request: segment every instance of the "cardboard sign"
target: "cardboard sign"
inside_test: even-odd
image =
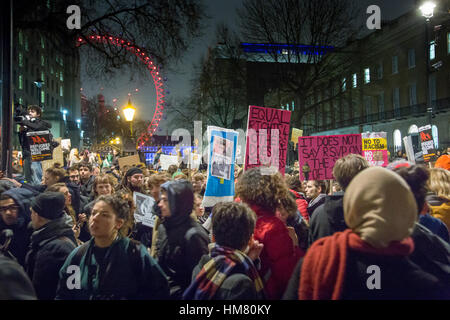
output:
[[[387,132],[377,132],[375,133],[362,133],[362,145],[363,155],[370,165],[375,166],[382,166],[384,167],[388,165],[387,137]]]
[[[155,200],[151,197],[147,195],[137,192],[133,192],[133,198],[136,208],[134,213],[134,217],[136,222],[140,222],[144,225],[153,228],[155,222],[156,216],[152,214],[152,210]]]
[[[137,164],[141,163],[139,156],[138,154],[130,156],[124,157],[120,157],[118,160],[119,166],[121,171],[123,170],[124,166],[128,166],[130,167]]]
[[[421,142],[421,150],[422,148],[424,162],[436,161],[436,152],[433,138],[431,125],[427,125],[419,128],[419,134]]]
[[[298,141],[300,176],[300,180],[322,180],[333,179],[332,170],[336,161],[346,155],[352,153],[362,155],[362,149],[361,134],[349,134],[347,135],[315,136],[305,137],[300,137]]]
[[[205,207],[212,207],[219,202],[230,202],[234,200],[235,183],[234,182],[234,173],[238,136],[238,132],[228,129],[209,126],[208,129],[208,137],[209,141],[208,158],[207,181],[206,188],[202,204]]]
[[[51,141],[50,137],[50,133],[47,129],[46,131],[42,131],[30,132],[27,133],[27,138],[30,146],[32,161],[40,161],[52,159]]]
[[[178,167],[179,161],[179,157],[175,155],[176,156],[166,155],[161,155],[160,158],[160,165],[163,171],[164,170],[168,170],[169,166],[172,165],[177,165]]]
[[[276,167],[284,175],[286,164],[286,160],[289,138],[289,134],[291,111],[254,106],[250,106],[248,116],[247,133],[245,163],[245,170],[255,167],[270,165]]]
[[[62,149],[65,149],[70,151],[71,149],[71,140],[69,139],[62,139],[62,141],[60,137],[61,142],[60,140],[60,145]]]
[[[295,146],[296,146],[298,142],[298,138],[302,136],[303,134],[303,130],[295,128],[292,129],[292,134],[291,141],[293,141]]]
[[[62,149],[61,144],[61,138],[60,138],[53,139],[59,143],[58,147],[54,148],[53,153],[53,158],[50,160],[48,160],[42,161],[42,166],[43,172],[54,165],[54,164],[59,163],[63,168],[64,162],[64,158]]]

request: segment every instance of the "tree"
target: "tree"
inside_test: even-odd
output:
[[[307,112],[315,109],[317,104],[306,104],[306,97],[317,84],[330,78],[333,72],[337,75],[348,63],[353,56],[344,54],[335,49],[333,53],[322,54],[331,46],[336,48],[343,47],[347,42],[355,37],[357,30],[354,26],[356,7],[352,6],[350,0],[286,0],[282,1],[276,0],[245,0],[242,8],[239,12],[242,38],[250,42],[272,44],[274,49],[259,55],[259,60],[275,63],[277,71],[274,75],[278,84],[276,88],[280,96],[287,95],[294,97],[296,110],[293,121],[299,124],[302,118]],[[289,47],[279,46],[285,44]]]
[[[244,119],[247,113],[247,102],[245,80],[245,60],[244,53],[240,50],[239,45],[240,41],[236,34],[230,31],[226,25],[222,24],[217,26],[215,44],[219,44],[214,48],[209,48],[206,58],[202,58],[195,69],[195,74],[191,82],[192,88],[190,97],[184,101],[177,101],[175,110],[179,115],[180,121],[185,124],[188,122],[192,124],[196,120],[202,120],[205,125],[212,125],[227,128],[234,128],[237,124],[236,119]]]
[[[89,75],[99,77],[110,77],[114,70],[127,66],[137,72],[143,68],[136,68],[140,62],[124,48],[118,47],[106,42],[101,42],[90,39],[89,35],[94,32],[99,34],[116,35],[127,40],[143,49],[161,65],[172,59],[177,59],[186,51],[192,39],[200,35],[201,24],[204,16],[204,8],[201,0],[138,0],[134,1],[122,0],[106,0],[102,1],[84,0],[65,0],[57,1],[31,0],[15,0],[14,5],[14,20],[16,28],[40,33],[53,43],[56,48],[64,55],[79,55],[79,48],[76,44],[79,37],[87,44],[81,47],[88,60],[87,69]],[[81,28],[69,30],[66,25],[66,21],[69,16],[66,12],[69,5],[78,5],[81,9]]]

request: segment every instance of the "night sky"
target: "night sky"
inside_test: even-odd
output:
[[[207,13],[211,18],[208,22],[208,29],[204,31],[204,36],[196,40],[182,58],[180,63],[171,67],[178,71],[171,73],[166,73],[164,76],[168,78],[165,89],[170,91],[168,97],[172,98],[185,97],[189,94],[190,83],[193,65],[198,62],[201,57],[206,54],[208,46],[214,46],[214,36],[216,23],[224,22],[230,26],[236,26],[238,21],[236,10],[241,6],[242,0],[229,0],[225,1],[205,0],[207,7]],[[135,79],[135,82],[130,83],[128,72],[122,72],[123,76],[117,76],[107,83],[103,83],[87,78],[83,73],[83,68],[81,74],[82,87],[84,94],[90,97],[102,92],[105,96],[107,104],[111,104],[114,98],[118,99],[117,106],[120,107],[127,103],[127,93],[132,93],[132,99],[133,103],[138,109],[136,118],[152,120],[155,104],[155,91],[153,81]],[[374,4],[380,6],[381,10],[382,20],[389,20],[394,19],[415,7],[416,0],[354,0],[364,8],[361,14],[360,23],[365,26],[366,20],[368,16],[365,12],[365,8]],[[174,128],[170,124],[171,115],[169,113],[166,120],[161,120],[160,125],[161,130],[156,134],[165,134],[167,129],[169,129],[169,135]],[[137,87],[139,92],[134,92]]]

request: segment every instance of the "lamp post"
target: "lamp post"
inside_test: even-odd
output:
[[[429,116],[429,122],[431,126],[433,108],[431,102],[431,96],[429,90],[429,81],[430,67],[429,69],[430,61],[430,52],[429,37],[430,21],[434,14],[434,9],[437,5],[431,1],[427,1],[419,8],[423,16],[426,20],[426,28],[425,32],[426,36],[426,43],[425,47],[426,53],[426,95],[426,102],[427,112]]]
[[[38,78],[34,83],[36,85],[38,92],[38,106],[42,108],[41,103],[41,89],[44,82]]]
[[[136,110],[136,109],[131,103],[131,98],[129,98],[128,101],[127,105],[125,106],[123,110],[126,121],[130,122],[130,131],[131,137],[133,136],[132,129],[132,123]]]

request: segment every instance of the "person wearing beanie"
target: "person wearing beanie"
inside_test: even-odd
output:
[[[344,195],[344,219],[349,229],[318,240],[312,245],[300,262],[291,278],[288,288],[284,295],[284,299],[317,300],[352,300],[361,299],[365,300],[420,299],[441,299],[450,298],[441,295],[446,284],[441,282],[433,275],[423,270],[408,258],[414,250],[414,242],[411,237],[417,218],[418,206],[408,184],[397,174],[381,167],[371,167],[360,172],[350,183]]]
[[[159,226],[156,253],[159,264],[168,277],[170,289],[170,298],[178,300],[181,299],[183,293],[190,284],[193,270],[200,260],[202,256],[208,253],[208,248],[209,238],[205,230],[190,216],[193,209],[194,199],[193,188],[190,182],[186,180],[167,181],[161,185],[161,192],[158,205],[161,210],[161,218],[162,222]]]
[[[122,181],[120,189],[120,192],[132,193],[134,192],[145,193],[143,189],[143,185],[144,179],[143,171],[139,168],[135,167],[131,167],[126,173]]]
[[[43,300],[52,300],[55,298],[57,286],[59,278],[59,271],[68,255],[76,246],[76,240],[71,226],[68,222],[64,213],[65,199],[63,193],[47,191],[37,196],[32,202],[31,207],[31,220],[34,231],[31,236],[30,250],[28,251],[25,262],[25,269],[29,276],[35,289],[38,299]]]

